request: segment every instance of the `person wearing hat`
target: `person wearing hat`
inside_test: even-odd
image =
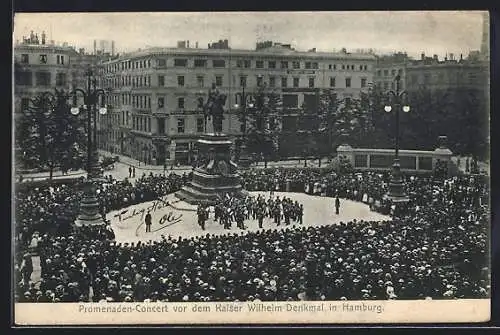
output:
[[[265,214],[265,210],[262,206],[258,206],[255,212],[254,210],[254,214],[255,213],[258,220],[258,224],[259,228],[263,228],[263,222]]]
[[[205,230],[206,213],[206,209],[204,207],[201,203],[198,203],[197,210],[198,225],[203,229],[201,230]]]
[[[340,204],[340,200],[338,196],[338,194],[335,199],[335,211],[336,215],[339,215]]]
[[[152,217],[149,211],[148,211],[145,217],[146,232],[151,232],[152,218]]]

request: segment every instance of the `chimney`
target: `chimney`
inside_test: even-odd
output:
[[[189,47],[189,43],[190,45],[189,40],[186,41],[187,47],[188,49]]]
[[[46,40],[46,36],[45,31],[43,31],[41,37],[41,44],[45,45]]]
[[[196,40],[195,44],[195,48],[198,48],[198,42]]]
[[[463,54],[460,54],[460,61],[463,61]]]
[[[115,46],[115,41],[111,41],[111,55],[114,56]]]
[[[94,40],[94,55],[98,54],[97,53],[97,42],[98,41]]]
[[[425,58],[425,53],[421,53],[421,60],[423,61]]]

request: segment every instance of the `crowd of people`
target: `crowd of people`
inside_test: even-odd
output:
[[[30,282],[30,263],[24,253],[16,264],[17,279],[16,301],[32,302],[119,301],[238,301],[418,299],[484,298],[490,295],[490,283],[488,259],[489,205],[488,181],[481,176],[459,176],[443,179],[420,176],[407,176],[406,180],[410,201],[405,210],[388,221],[377,222],[360,220],[333,225],[308,226],[307,221],[300,225],[304,207],[285,197],[280,200],[280,214],[276,209],[277,198],[251,197],[239,200],[221,199],[216,219],[225,224],[223,216],[227,209],[242,213],[243,219],[266,215],[279,223],[286,208],[293,225],[278,227],[256,231],[232,232],[217,236],[208,234],[190,238],[163,236],[160,242],[117,243],[109,239],[81,238],[74,234],[41,234],[37,245],[41,266],[41,279],[39,283]],[[340,174],[333,171],[314,169],[268,169],[243,172],[243,183],[249,191],[283,190],[316,193],[372,203],[383,200],[388,174],[371,172]],[[133,186],[112,184],[105,190],[107,210],[153,198],[161,192],[171,193],[184,182],[181,177],[144,177]],[[47,210],[54,200],[44,191],[42,197],[30,200],[37,204],[44,196]],[[56,199],[71,196],[69,191]],[[29,210],[39,213],[32,205]]]
[[[76,218],[83,193],[83,181],[78,181],[73,184],[45,185],[33,189],[26,187],[17,189],[14,196],[14,200],[16,204],[15,220],[16,234],[23,246],[29,244],[34,233],[65,236],[68,232]],[[109,176],[105,183],[101,184],[97,191],[102,214],[119,209],[142,202],[155,200],[160,197],[178,190],[189,180],[190,176],[186,174],[180,175],[172,173],[168,175],[150,173],[144,174],[133,183],[126,179],[120,181]]]
[[[303,192],[313,195],[320,195],[330,197],[338,197],[356,201],[361,201],[367,203],[375,210],[388,214],[390,210],[390,203],[383,197],[387,192],[387,188],[391,173],[387,172],[339,173],[331,169],[326,168],[322,169],[318,168],[305,169],[297,168],[276,168],[272,169],[250,170],[242,172],[244,183],[244,188],[251,191],[263,190],[274,191]],[[409,182],[411,177],[409,175],[407,182]]]

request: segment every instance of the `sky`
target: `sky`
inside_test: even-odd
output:
[[[208,43],[222,39],[228,39],[231,49],[254,49],[257,41],[271,40],[275,42],[288,43],[297,50],[306,51],[314,47],[319,51],[338,51],[344,47],[353,53],[357,49],[375,49],[377,53],[389,53],[395,51],[406,51],[410,56],[419,57],[421,52],[431,55],[436,54],[443,58],[448,53],[467,55],[470,50],[480,50],[483,24],[483,13],[479,11],[403,11],[363,12],[237,12],[143,13],[17,13],[14,18],[14,40],[22,41],[22,36],[28,36],[31,30],[40,34],[44,29],[49,39],[59,43],[66,42],[70,45],[92,51],[93,47],[93,40],[114,40],[116,52],[127,52],[151,46],[172,47],[180,40],[189,40],[192,47],[199,41],[199,48],[206,48]]]

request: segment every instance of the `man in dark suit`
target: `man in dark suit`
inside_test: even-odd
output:
[[[335,200],[335,207],[336,213],[338,216],[339,212],[340,206],[340,201],[338,195]]]
[[[264,214],[265,209],[262,207],[258,207],[256,211],[256,215],[258,219],[258,222],[259,228],[263,228],[263,224]]]
[[[146,231],[147,232],[151,232],[152,218],[150,213],[148,212],[145,217]]]
[[[206,209],[200,204],[202,203],[198,203],[197,213],[198,219],[198,223],[202,229],[203,230],[205,230],[205,221]]]

